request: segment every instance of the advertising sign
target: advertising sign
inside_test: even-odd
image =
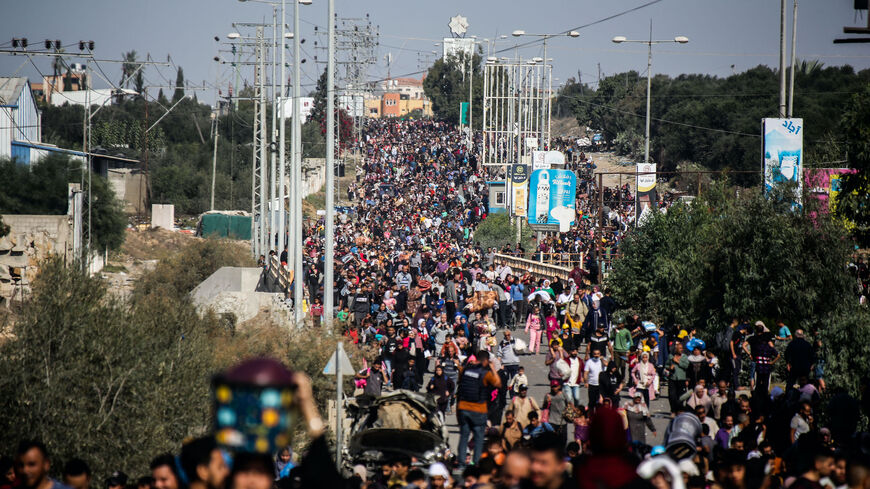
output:
[[[656,184],[656,164],[636,164],[636,170],[637,174],[636,179],[637,195],[636,208],[636,217],[639,217],[643,213],[645,209],[656,206],[657,201]]]
[[[511,205],[512,203],[512,215],[519,216],[526,216],[527,211],[528,193],[528,186],[530,173],[529,166],[524,164],[513,164],[511,167],[511,173],[510,177],[512,196]]]
[[[468,111],[469,103],[467,102],[460,102],[460,124],[464,124],[467,125],[468,123]]]
[[[561,166],[565,164],[565,158],[563,153],[554,150],[552,151],[532,151],[533,170],[544,169],[551,169],[554,165]]]
[[[574,222],[575,216],[576,192],[576,176],[571,170],[552,169],[534,170],[531,175],[528,217],[529,225],[543,225],[558,226],[560,232],[566,232]]]
[[[792,181],[796,186],[795,203],[800,206],[803,181],[802,175],[803,123],[801,118],[784,119],[774,118],[766,118],[762,120],[763,144],[762,151],[763,161],[764,189],[765,193],[769,192],[775,185]]]

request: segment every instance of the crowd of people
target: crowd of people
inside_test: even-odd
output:
[[[827,393],[819,340],[799,329],[737,319],[710,338],[674,324],[656,325],[617,301],[597,281],[600,256],[616,252],[629,207],[615,207],[606,233],[590,215],[590,196],[596,191],[591,164],[582,154],[573,170],[581,175],[576,228],[536,243],[537,251],[586,254],[588,261],[575,264],[568,276],[544,277],[513,269],[496,260],[496,252],[525,253],[519,246],[505,251],[481,247],[474,238],[477,225],[489,214],[487,173],[466,145],[466,136],[440,121],[369,121],[366,126],[356,181],[347,189],[352,205],[336,222],[335,257],[323,257],[323,221],[305,224],[305,285],[313,328],[322,327],[323,259],[335,259],[334,316],[343,334],[366,353],[366,364],[354,377],[357,396],[379,396],[395,388],[431,394],[440,419],[459,428],[453,459],[430,464],[398,454],[373,472],[360,465],[342,475],[335,470],[307,381],[299,390],[303,416],[313,442],[299,460],[283,449],[272,458],[238,453],[229,468],[213,438],[205,437],[183,446],[179,454],[155,457],[148,475],[132,483],[120,472],[105,481],[105,489],[258,489],[302,487],[431,488],[456,487],[626,489],[630,488],[683,489],[870,489],[870,435],[857,433],[862,408],[870,415],[870,395],[859,401],[836,389]],[[0,460],[0,489],[91,489],[90,472],[84,460],[68,460],[61,472],[64,482],[50,479],[50,453],[37,441],[25,441],[12,458]],[[629,188],[604,189],[610,201],[632,202]],[[547,394],[533,396],[535,372],[546,371]]]

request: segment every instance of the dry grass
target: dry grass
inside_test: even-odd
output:
[[[158,260],[163,259],[177,252],[190,242],[201,239],[189,234],[165,230],[159,228],[140,231],[127,229],[125,241],[119,253],[119,258],[123,260],[128,258],[134,260]]]

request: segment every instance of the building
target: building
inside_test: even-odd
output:
[[[300,117],[301,124],[305,124],[313,109],[313,105],[314,101],[313,97],[300,97],[300,111],[301,119]],[[284,111],[286,109],[286,119],[292,119],[293,109],[293,97],[288,97],[283,100]],[[277,115],[280,117],[281,113],[280,109]]]
[[[37,105],[36,99],[27,78],[22,77],[0,77],[0,157],[23,156],[24,150],[19,150],[21,154],[16,153],[15,143],[36,144],[41,142],[41,113]],[[29,149],[27,156],[29,161]]]
[[[372,97],[365,100],[365,106],[366,116],[371,118],[392,117],[405,117],[415,111],[420,111],[423,117],[433,117],[431,102],[426,98],[423,86],[423,79],[405,78],[395,78],[382,81],[378,87],[378,92]]]
[[[56,75],[52,75],[44,76],[41,83],[31,83],[31,87],[37,99],[49,103],[59,94],[73,92],[85,91],[91,88],[91,81],[85,71],[85,65],[78,63],[73,63],[69,66],[70,70]],[[53,104],[62,106],[62,102]]]

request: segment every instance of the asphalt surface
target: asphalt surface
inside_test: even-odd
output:
[[[550,392],[548,376],[549,367],[545,365],[546,352],[544,346],[542,345],[540,354],[525,354],[520,356],[520,365],[524,367],[525,373],[529,380],[529,396],[533,397],[542,407],[546,395]],[[651,412],[656,430],[655,437],[651,432],[647,432],[647,444],[653,446],[663,443],[663,436],[670,419],[669,405],[666,397],[657,397],[651,404]],[[456,453],[459,440],[459,430],[454,409],[453,414],[446,415],[450,436],[450,448]],[[582,388],[581,398],[583,406],[588,406],[588,392],[587,388]],[[528,335],[523,331],[519,329],[514,332],[514,337],[528,341]],[[628,389],[624,389],[621,393],[620,405],[629,399]],[[573,438],[573,426],[569,424],[568,429]],[[666,390],[663,385],[662,391],[666,394]],[[429,374],[424,382],[428,382]]]

